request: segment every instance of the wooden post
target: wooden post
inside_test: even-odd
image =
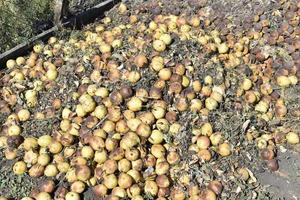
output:
[[[55,25],[60,28],[61,26],[62,28],[62,19],[66,14],[68,10],[68,1],[66,0],[55,0],[54,13],[54,25]]]

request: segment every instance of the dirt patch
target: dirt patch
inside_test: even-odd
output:
[[[296,147],[296,149],[285,149],[283,146],[282,150],[285,153],[278,153],[278,157],[280,169],[275,173],[270,173],[269,171],[265,171],[257,174],[259,180],[267,189],[274,198],[275,199],[297,200],[300,196],[299,188],[300,186],[300,159],[299,146]]]

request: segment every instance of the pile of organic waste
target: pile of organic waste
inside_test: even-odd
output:
[[[300,118],[300,87],[298,82],[300,75],[300,2],[291,0],[269,1],[230,0],[226,1],[170,0],[121,2],[105,14],[103,19],[63,37],[51,37],[47,43],[37,43],[29,54],[9,60],[0,75],[0,195],[0,200],[11,199],[33,200],[126,199],[140,200],[147,199],[198,200],[295,199],[299,198],[300,168],[299,142]]]

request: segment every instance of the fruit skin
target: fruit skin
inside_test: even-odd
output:
[[[275,159],[271,159],[273,160],[268,160],[267,162],[267,166],[270,170],[275,171],[277,171],[279,168],[278,161]]]
[[[121,173],[118,178],[118,184],[121,188],[126,189],[130,187],[132,185],[133,181],[132,177],[129,175],[125,173]]]
[[[30,117],[30,112],[26,109],[21,109],[17,114],[20,121],[27,121]]]
[[[166,45],[163,41],[159,40],[155,40],[153,43],[153,47],[156,51],[161,52],[165,50],[166,49]]]
[[[12,136],[19,135],[20,135],[21,131],[21,130],[20,126],[16,125],[11,125],[8,129],[8,135]]]
[[[291,84],[291,80],[286,76],[278,76],[276,80],[278,85],[282,87],[287,87]]]
[[[247,79],[244,79],[243,83],[242,84],[242,88],[247,91],[248,90],[252,87],[252,83],[251,80]]]
[[[148,62],[147,57],[144,55],[138,55],[137,57],[136,55],[134,62],[137,67],[141,68],[146,66]]]
[[[248,180],[250,176],[248,170],[245,168],[240,168],[237,170],[238,176],[238,177],[245,181],[247,181]]]
[[[151,195],[151,196],[155,196],[156,195],[158,191],[158,187],[156,183],[157,182],[152,181],[148,180],[150,181],[147,180],[145,183],[144,189],[145,193]]]
[[[51,198],[50,194],[45,192],[42,192],[37,195],[36,200],[51,200]]]
[[[160,36],[160,40],[164,42],[166,45],[170,45],[172,41],[172,39],[170,35],[168,34],[164,34]]]
[[[229,48],[228,47],[226,43],[222,43],[218,46],[218,50],[220,54],[223,54],[227,52]]]
[[[262,149],[261,154],[261,156],[263,160],[272,160],[273,159],[275,155],[273,151],[273,150],[266,148],[264,149]]]
[[[207,149],[210,145],[210,141],[208,137],[206,136],[200,136],[197,140],[197,146],[201,149]]]
[[[221,182],[216,180],[212,181],[211,181],[208,186],[208,188],[214,192],[214,193],[218,195],[219,194],[222,192],[223,187]]]
[[[72,192],[68,192],[65,197],[65,200],[80,200],[80,197],[78,193]]]
[[[203,191],[200,195],[200,199],[203,200],[201,199],[206,200],[216,200],[217,198],[216,194],[211,190],[209,189],[207,189]]]
[[[25,173],[27,169],[26,163],[23,161],[19,161],[15,163],[13,167],[13,170],[15,174],[20,175]]]
[[[17,64],[15,60],[11,59],[10,59],[6,62],[6,66],[9,70],[10,69],[14,68],[16,64]]]
[[[286,135],[286,139],[289,144],[298,144],[300,140],[299,139],[299,134],[298,134],[294,132],[290,132]]]
[[[214,99],[210,97],[208,97],[205,101],[205,107],[209,110],[215,110],[217,108],[218,104],[218,102]]]
[[[218,151],[221,156],[225,157],[230,155],[231,153],[231,148],[229,144],[227,143],[222,143],[224,144],[220,144],[219,147],[219,151]]]
[[[129,110],[136,112],[136,111],[140,111],[142,108],[142,101],[137,97],[133,97],[127,102],[127,106]]]
[[[76,168],[75,173],[78,179],[78,180],[85,181],[89,179],[91,175],[91,171],[89,167],[85,165],[78,165],[80,166],[76,166]]]

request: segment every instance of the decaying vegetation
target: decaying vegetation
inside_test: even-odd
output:
[[[287,152],[295,158],[299,153],[299,128],[300,108],[299,99],[300,53],[300,3],[296,1],[195,1],[159,0],[122,2],[108,12],[102,20],[89,25],[79,31],[70,31],[69,35],[51,37],[47,43],[36,44],[30,54],[7,61],[6,67],[1,73],[0,119],[1,125],[0,143],[2,172],[8,175],[0,186],[1,199],[12,198],[30,200],[64,199],[68,200],[89,199],[155,199],[160,200],[271,199],[275,199],[280,195],[286,198],[296,198],[300,195],[297,189],[290,188],[288,192],[275,193],[264,185],[261,178],[264,171],[283,177],[287,175],[281,170],[289,161],[281,155]],[[22,188],[23,194],[6,191],[9,186]],[[298,174],[297,165],[289,164],[289,169]],[[288,177],[290,181],[296,183],[299,178]],[[31,179],[34,184],[19,185]]]

